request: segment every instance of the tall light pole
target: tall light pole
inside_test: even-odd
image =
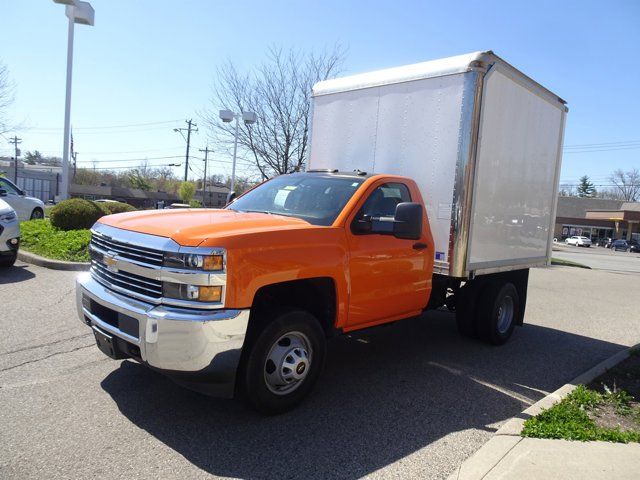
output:
[[[231,122],[235,119],[234,147],[230,193],[233,194],[235,185],[235,174],[236,168],[237,150],[239,126],[239,118],[241,117],[246,125],[250,125],[256,123],[257,119],[257,115],[252,112],[242,112],[240,115],[229,110],[219,110],[219,116],[225,124]]]
[[[70,119],[71,97],[72,74],[73,54],[74,28],[75,23],[93,26],[95,13],[93,7],[88,2],[77,0],[53,0],[57,3],[66,5],[66,15],[69,19],[68,28],[67,62],[66,83],[65,117],[64,126],[63,153],[62,185],[61,194],[62,199],[68,198],[69,186],[69,161],[70,139]]]

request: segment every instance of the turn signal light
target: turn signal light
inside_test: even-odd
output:
[[[199,286],[199,296],[198,300],[205,302],[220,302],[222,294],[222,286]]]

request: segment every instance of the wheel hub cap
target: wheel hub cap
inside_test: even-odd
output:
[[[279,395],[283,395],[291,392],[300,386],[308,374],[311,361],[311,349],[309,340],[305,335],[299,332],[290,332],[279,338],[273,345],[270,350],[265,363],[264,371],[266,384],[270,391]]]

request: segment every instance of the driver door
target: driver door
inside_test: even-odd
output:
[[[422,237],[418,240],[399,239],[391,235],[358,232],[353,225],[367,216],[394,216],[397,203],[412,201],[409,187],[401,182],[374,184],[366,200],[353,216],[349,218],[346,227],[350,253],[349,263],[350,281],[349,311],[347,327],[363,327],[418,314],[426,307],[431,289],[431,271],[428,258],[434,254],[428,246],[432,244],[425,218]]]

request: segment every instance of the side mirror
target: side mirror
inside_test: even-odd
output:
[[[5,189],[1,189],[0,187],[0,197],[6,197],[7,195],[7,191]]]
[[[366,217],[358,222],[358,227],[359,233],[372,233],[392,235],[400,239],[405,239],[416,240],[420,239],[422,232],[422,224],[423,212],[422,205],[418,203],[408,202],[404,202],[397,205],[394,217]],[[370,224],[368,232],[366,228]]]
[[[398,204],[396,207],[395,216],[393,224],[393,234],[396,238],[405,239],[416,240],[420,239],[422,232],[423,212],[423,208],[421,204],[412,202],[404,202]]]
[[[229,193],[227,196],[227,204],[228,204],[234,201],[237,196],[236,192],[229,192]]]

